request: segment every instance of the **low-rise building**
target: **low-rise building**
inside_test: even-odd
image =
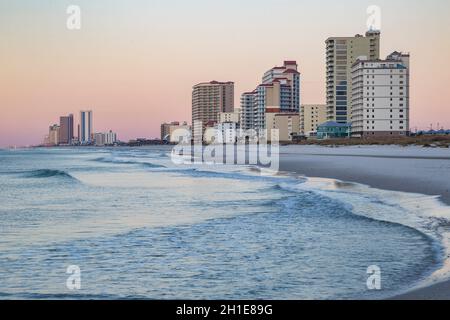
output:
[[[189,143],[191,140],[191,135],[192,137],[191,131],[191,127],[187,122],[183,122],[182,124],[171,125],[169,129],[169,137],[168,141],[170,141],[170,143],[178,143],[182,142],[185,143]]]
[[[319,125],[317,129],[317,138],[320,139],[346,138],[350,137],[351,129],[351,125],[347,123],[338,123],[333,121],[329,121]]]
[[[203,142],[209,144],[218,142],[217,141],[217,123],[214,121],[208,121],[204,126],[205,129],[203,135],[202,140]],[[198,143],[198,141],[195,141],[195,143]]]
[[[190,141],[190,134],[188,138],[186,131],[191,131],[191,126],[186,123],[188,122],[183,122],[181,125],[179,121],[174,121],[170,123],[165,123],[161,124],[161,141],[173,143],[177,143],[180,142],[180,139],[186,142]]]
[[[300,117],[299,113],[293,112],[292,113],[286,112],[280,112],[279,109],[266,109],[266,121],[265,119],[267,130],[267,141],[271,142],[273,139],[271,130],[274,129],[278,130],[278,134],[279,142],[292,142],[294,136],[299,135],[300,131]]]

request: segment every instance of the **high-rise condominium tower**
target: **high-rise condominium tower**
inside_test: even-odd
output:
[[[374,60],[361,57],[353,66],[352,70],[353,80],[353,91],[352,106],[353,112],[352,135],[357,137],[388,136],[408,135],[409,131],[409,54],[394,52],[388,56],[385,60]]]
[[[379,59],[380,53],[380,31],[368,31],[365,37],[361,35],[357,35],[354,37],[331,37],[326,40],[326,61],[327,71],[326,73],[327,79],[326,83],[327,87],[327,120],[334,121],[341,123],[351,122],[352,115],[351,106],[352,83],[351,72],[351,67],[360,56],[365,56],[372,60]]]
[[[84,144],[92,142],[93,136],[93,120],[92,111],[81,111],[80,114],[80,138],[79,136],[80,143]]]
[[[240,124],[242,129],[247,130],[254,128],[255,118],[256,99],[257,91],[255,90],[251,92],[246,92],[241,95],[240,102]]]
[[[264,73],[261,84],[253,91],[242,94],[241,99],[241,127],[246,130],[251,129],[259,130],[267,128],[266,123],[266,112],[272,113],[275,112],[283,112],[298,113],[300,108],[300,74],[297,69],[297,65],[296,61],[285,61],[282,67],[275,67]]]
[[[194,136],[201,136],[207,125],[217,124],[219,121],[219,113],[224,112],[234,112],[234,82],[226,82],[210,81],[212,82],[200,83],[193,87],[192,98],[192,120]],[[201,127],[199,124],[201,122]]]
[[[69,115],[60,117],[59,141],[59,144],[67,145],[72,143],[72,142],[74,135],[74,126],[73,115],[71,114]]]

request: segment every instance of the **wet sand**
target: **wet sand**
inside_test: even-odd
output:
[[[450,149],[430,149],[418,147],[376,146],[346,147],[333,148],[314,146],[288,146],[280,148],[280,170],[296,173],[311,177],[329,178],[365,184],[375,188],[439,196],[444,203],[450,206]]]

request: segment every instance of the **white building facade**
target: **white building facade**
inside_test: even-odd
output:
[[[384,60],[369,60],[362,56],[352,67],[352,110],[353,114],[352,123],[352,136],[357,137],[400,136],[408,135],[410,131],[409,109],[409,68],[409,54],[394,52]]]
[[[234,122],[224,122],[217,125],[217,128],[215,140],[216,143],[221,143],[232,144],[236,142],[239,133],[238,123]]]
[[[117,141],[117,134],[111,131],[107,132],[101,133],[96,133],[92,136],[94,136],[94,144],[97,146],[114,145]]]

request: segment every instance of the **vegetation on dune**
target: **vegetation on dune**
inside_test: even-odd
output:
[[[434,148],[450,148],[450,136],[446,135],[436,135],[430,136],[420,135],[422,136],[400,137],[385,137],[363,138],[364,139],[356,138],[337,139],[321,140],[312,140],[300,141],[295,144],[304,145],[311,145],[334,146],[341,146],[364,145],[391,145],[410,146],[414,145],[419,146]]]

